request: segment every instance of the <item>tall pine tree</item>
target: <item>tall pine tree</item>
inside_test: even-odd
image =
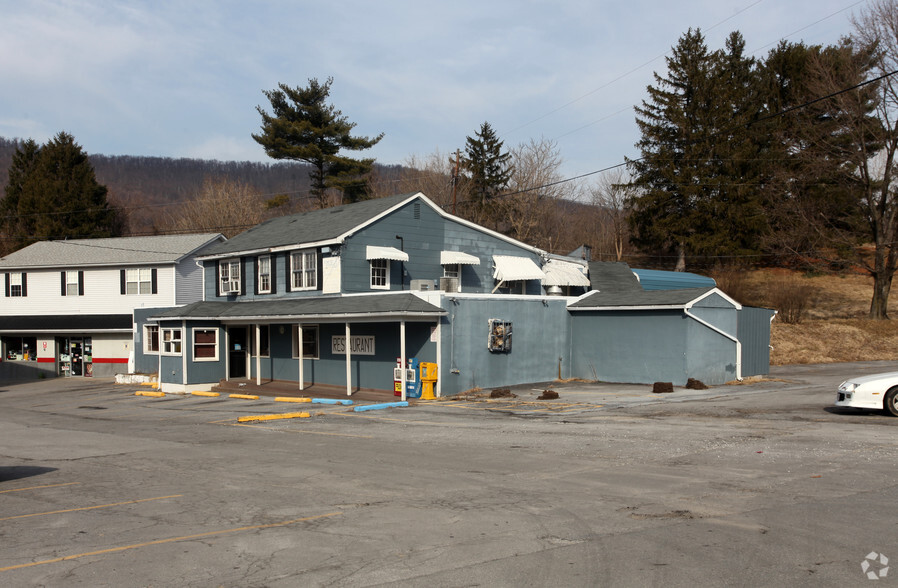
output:
[[[313,168],[309,175],[312,185],[311,194],[318,199],[319,209],[328,206],[327,189],[332,188],[339,189],[347,200],[354,201],[368,197],[366,176],[371,170],[375,159],[354,159],[340,154],[341,150],[360,151],[372,147],[380,141],[384,134],[372,138],[350,135],[355,125],[332,105],[327,103],[333,78],[329,78],[322,84],[313,78],[307,87],[290,87],[282,83],[273,91],[262,91],[271,103],[272,113],[256,107],[263,120],[261,133],[252,135],[253,139],[264,147],[266,154],[271,158],[299,161],[310,164]]]
[[[629,162],[639,194],[630,201],[632,241],[643,250],[661,254],[676,254],[676,270],[685,271],[687,255],[708,257],[751,254],[758,251],[765,224],[762,205],[757,188],[761,173],[757,161],[764,148],[761,134],[749,124],[762,112],[757,92],[755,61],[744,56],[744,41],[739,33],[730,34],[724,51],[710,52],[700,31],[691,29],[678,40],[667,60],[667,77],[655,74],[656,85],[647,87],[649,97],[637,109],[637,124],[642,136],[637,144],[642,156]]]
[[[5,222],[7,251],[13,251],[36,241],[70,238],[95,238],[117,236],[123,233],[123,222],[119,213],[107,202],[107,188],[97,182],[93,168],[87,155],[70,134],[61,132],[41,148],[32,140],[25,141],[15,152],[4,197],[0,202]]]
[[[473,208],[479,222],[492,221],[495,225],[498,221],[494,208],[494,200],[508,185],[514,172],[510,152],[503,152],[503,143],[488,122],[484,122],[473,137],[467,136],[463,164],[467,171]]]

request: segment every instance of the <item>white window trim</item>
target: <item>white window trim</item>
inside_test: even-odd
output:
[[[24,297],[22,284],[23,280],[23,272],[12,272],[9,274],[10,278],[10,297]]]
[[[152,293],[152,269],[148,268],[127,268],[125,271],[125,295],[143,295]],[[136,292],[130,292],[129,285],[135,285]],[[142,293],[141,288],[142,284],[146,286],[146,291]],[[136,274],[136,280],[131,278]]]
[[[183,329],[179,327],[177,328],[160,328],[160,353],[164,356],[181,356],[183,348]],[[176,351],[166,351],[167,342],[171,348],[176,342],[180,350]],[[171,338],[166,340],[166,333],[171,333]],[[178,338],[174,339],[174,332],[178,331]]]
[[[443,277],[454,278],[461,279],[461,264],[457,263],[451,264],[443,264]]]
[[[79,273],[77,270],[73,271],[66,270],[66,296],[80,296],[79,279]]]
[[[192,358],[194,362],[215,362],[219,360],[219,329],[215,328],[192,328],[192,343],[193,347],[192,352]],[[215,337],[214,343],[201,343],[200,345],[206,346],[213,345],[214,347],[214,357],[197,357],[196,352],[197,341],[196,340],[196,334],[205,332],[213,332]]]
[[[315,354],[304,356],[303,359],[311,359],[315,360],[319,359],[320,353],[320,334],[319,325],[315,324],[303,324],[302,327],[304,333],[309,330],[315,330]],[[298,326],[294,324],[292,327],[292,332],[291,336],[292,342],[292,358],[298,360],[300,350],[297,348],[302,346],[302,342],[298,340]]]
[[[256,278],[258,287],[258,292],[261,294],[268,294],[272,292],[272,278],[271,280],[272,272],[272,259],[270,255],[258,256],[257,265],[258,269]],[[268,279],[268,288],[262,288],[262,276],[267,275]],[[267,260],[268,269],[267,274],[262,273],[263,260]]]
[[[150,333],[152,329],[156,329],[157,339],[157,346],[161,346],[161,342],[159,335],[160,330],[158,325],[143,325],[143,353],[146,354],[156,355],[160,353],[160,349],[153,350],[149,348],[150,340],[151,342]]]
[[[369,262],[369,284],[372,289],[379,289],[386,290],[390,289],[390,261],[386,259],[371,259]],[[384,273],[383,277],[384,281],[384,284],[375,284],[375,269],[382,270]],[[379,268],[375,268],[376,263],[384,265]]]
[[[219,290],[222,295],[237,294],[241,293],[241,269],[240,259],[232,259],[219,260]]]
[[[318,253],[317,249],[294,250],[290,254],[290,291],[306,291],[317,290],[318,284]],[[306,266],[307,256],[311,256],[314,266],[310,268]],[[299,272],[301,285],[297,287],[295,278]],[[311,286],[307,282],[307,277],[309,274],[313,277]],[[297,259],[301,259],[301,266],[297,269],[296,264]]]

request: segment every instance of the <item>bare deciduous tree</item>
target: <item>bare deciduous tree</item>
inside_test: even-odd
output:
[[[224,178],[206,178],[196,197],[183,203],[173,212],[164,217],[158,228],[161,232],[219,232],[229,238],[263,221],[268,210],[265,199],[255,188],[245,183]]]
[[[629,243],[628,214],[629,216],[628,202],[636,193],[637,189],[630,184],[630,179],[624,168],[619,167],[608,171],[599,176],[596,182],[589,190],[591,204],[598,208],[600,224],[597,231],[600,251],[613,251],[616,261],[621,261]]]

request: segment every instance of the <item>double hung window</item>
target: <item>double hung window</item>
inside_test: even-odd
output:
[[[372,289],[389,289],[389,260],[385,259],[370,259],[370,285]]]
[[[317,250],[303,250],[290,253],[291,275],[291,290],[295,291],[300,290],[312,290],[317,289],[317,276],[318,272],[317,255]]]
[[[159,353],[159,329],[158,325],[144,325],[144,353]]]
[[[180,328],[174,329],[164,328],[162,331],[162,351],[164,355],[180,355],[182,351],[182,331]]]
[[[143,294],[152,294],[152,269],[148,268],[131,268],[125,270],[126,278],[126,294],[130,295]]]
[[[271,262],[271,257],[266,255],[258,257],[258,273],[257,277],[258,291],[260,293],[271,293],[272,289],[272,284],[271,275],[272,271]]]
[[[232,260],[223,260],[219,262],[219,282],[220,286],[219,290],[222,295],[233,294],[239,294],[241,289],[241,268],[239,260],[236,259]]]

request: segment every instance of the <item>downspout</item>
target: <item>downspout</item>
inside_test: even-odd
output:
[[[715,326],[695,315],[691,313],[689,307],[684,308],[684,313],[691,318],[721,335],[735,342],[736,346],[736,379],[739,381],[743,381],[742,372],[742,346],[738,338],[727,333]]]

